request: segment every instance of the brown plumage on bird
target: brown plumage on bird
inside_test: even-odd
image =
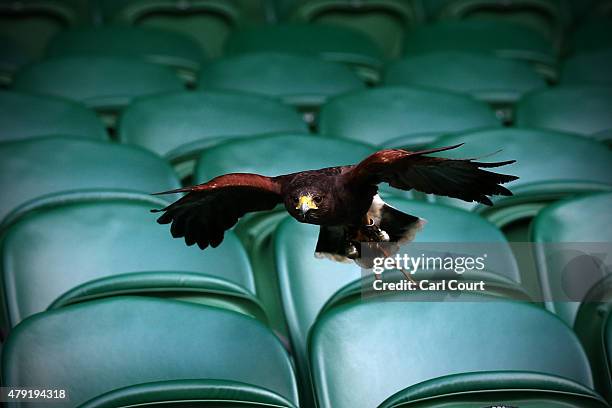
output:
[[[414,190],[492,205],[489,196],[513,194],[501,184],[516,180],[516,176],[496,173],[485,169],[498,167],[514,163],[510,161],[486,163],[470,159],[448,159],[425,155],[457,148],[462,145],[445,147],[415,152],[397,149],[380,150],[357,164],[306,171],[273,177],[244,173],[225,174],[203,184],[157,194],[188,192],[185,196],[165,208],[153,212],[165,212],[157,219],[160,224],[171,224],[172,237],[184,237],[187,246],[197,244],[201,249],[218,246],[223,241],[224,232],[235,225],[239,218],[250,212],[270,210],[281,203],[297,221],[321,226],[315,253],[338,260],[356,259],[360,257],[361,242],[410,242],[425,220],[402,212],[384,203],[377,193],[379,183],[385,183],[402,190]]]

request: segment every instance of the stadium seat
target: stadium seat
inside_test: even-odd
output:
[[[546,86],[545,81],[530,68],[528,64],[524,62],[498,58],[494,56],[474,53],[447,51],[410,56],[392,64],[387,69],[384,81],[386,85],[421,86],[471,95],[475,98],[490,103],[497,111],[498,115],[506,121],[511,121],[512,117],[511,109],[513,104],[519,100],[521,96],[529,92]]]
[[[0,208],[0,221],[4,220],[8,214],[29,201],[49,194],[86,189],[123,190],[135,191],[147,194],[180,187],[180,184],[170,165],[153,154],[143,149],[72,137],[47,137],[30,140],[0,143],[0,186],[3,192],[3,197]]]
[[[608,404],[592,390],[593,380],[585,353],[576,337],[568,327],[551,314],[534,305],[511,301],[495,301],[479,296],[472,299],[466,296],[466,300],[438,302],[373,300],[353,303],[330,309],[320,317],[311,332],[309,353],[318,404],[320,408],[415,407],[472,407],[489,406],[603,408]]]
[[[45,48],[50,38],[60,31],[69,27],[90,24],[89,17],[88,1],[76,0],[32,0],[10,1],[2,0],[0,4],[0,36],[14,41],[18,49],[26,56],[28,61],[43,58]]]
[[[564,1],[554,0],[525,0],[509,2],[501,0],[428,0],[423,3],[430,18],[441,20],[471,20],[475,19],[517,23],[546,35],[549,40],[560,45],[564,28],[570,24],[570,11]]]
[[[225,53],[230,55],[264,51],[271,52],[283,52],[314,56],[318,56],[328,61],[343,63],[353,68],[359,76],[369,83],[377,83],[380,79],[380,73],[383,63],[383,55],[377,44],[365,34],[356,30],[340,26],[320,24],[288,23],[284,24],[250,27],[235,31],[230,35],[225,45]]]
[[[310,328],[323,307],[332,298],[350,297],[349,288],[351,282],[358,283],[362,275],[362,269],[357,264],[336,262],[326,259],[316,258],[314,254],[319,230],[316,226],[301,224],[288,217],[279,226],[274,236],[274,254],[283,306],[289,330],[293,350],[297,360],[297,366],[300,373],[304,392],[310,388],[307,357],[307,340]],[[428,220],[423,230],[416,235],[415,243],[407,246],[415,253],[434,251],[437,243],[450,250],[455,242],[462,251],[473,250],[490,253],[488,266],[492,272],[479,277],[486,279],[493,287],[495,282],[513,290],[513,294],[520,294],[521,290],[516,287],[520,282],[519,272],[511,250],[502,233],[495,226],[478,216],[455,208],[396,198],[389,198],[386,202],[398,209]],[[418,271],[414,278],[423,278]],[[471,275],[467,271],[464,277]]]
[[[370,36],[383,51],[387,58],[394,58],[400,55],[403,44],[403,36],[406,29],[420,22],[423,18],[422,11],[417,2],[398,0],[367,0],[356,2],[349,0],[296,0],[292,1],[281,1],[280,14],[289,20],[337,25],[359,30]]]
[[[267,18],[267,6],[264,0],[192,0],[188,2],[177,0],[162,0],[153,2],[145,0],[99,0],[102,15],[106,22],[128,25],[133,25],[164,29],[186,34],[195,39],[210,57],[219,57],[222,53],[223,44],[232,30],[247,23],[261,23]]]
[[[102,123],[93,112],[78,103],[49,96],[42,97],[18,92],[0,91],[0,142],[29,139],[52,134],[58,134],[103,140],[108,140],[108,136]]]
[[[594,262],[580,262],[577,254],[598,253],[604,251],[604,258],[608,255],[612,241],[612,216],[609,211],[612,206],[612,193],[601,193],[600,194],[586,195],[558,202],[543,209],[534,220],[531,232],[537,264],[548,308],[559,316],[570,326],[574,324],[578,307],[588,291],[605,278],[610,271],[605,268],[605,259],[601,259],[602,263]],[[596,243],[604,243],[603,246]]]
[[[553,44],[543,35],[535,30],[527,29],[519,24],[495,20],[476,19],[460,21],[442,21],[434,24],[417,27],[407,33],[405,43],[403,55],[407,57],[429,52],[440,51],[452,51],[475,52],[495,55],[499,57],[519,60],[532,63],[535,69],[547,78],[555,80],[557,76],[556,63],[556,56]]]
[[[612,330],[610,315],[611,276],[608,257],[612,240],[612,217],[609,210],[612,206],[612,193],[602,193],[583,196],[563,201],[547,207],[537,215],[531,233],[541,282],[545,290],[544,295],[547,308],[555,313],[574,329],[584,346],[592,365],[597,389],[608,401],[612,401],[612,381],[609,355],[612,350],[610,341]]]
[[[196,183],[205,182],[219,175],[234,172],[252,172],[272,176],[300,171],[354,163],[359,161],[375,151],[371,146],[337,138],[326,138],[314,135],[294,134],[277,134],[232,141],[212,147],[203,151],[197,162],[194,177]],[[288,215],[282,207],[279,211],[251,214],[241,220],[236,228],[236,232],[246,247],[253,266],[258,296],[265,305],[270,321],[279,332],[285,331],[276,279],[271,278],[270,272],[274,270],[271,242],[272,234],[279,222]]]
[[[612,69],[612,46],[607,49],[579,53],[569,58],[564,61],[561,82],[563,84],[590,84],[588,83],[611,86],[612,80],[610,73]]]
[[[74,29],[61,32],[51,40],[46,52],[47,58],[53,58],[69,56],[105,56],[141,57],[149,62],[172,67],[187,83],[194,83],[198,72],[205,60],[205,54],[198,44],[192,37],[175,32],[157,29],[134,27],[107,26],[103,27]]]
[[[75,56],[50,59],[26,67],[15,76],[12,88],[17,91],[58,96],[83,103],[99,112],[107,124],[112,127],[120,110],[136,97],[184,89],[184,85],[177,75],[167,68],[135,59],[118,57]]]
[[[3,386],[20,387],[44,384],[65,390],[68,398],[53,403],[59,407],[84,407],[91,408],[136,406],[143,407],[169,406],[232,407],[240,406],[297,408],[296,384],[290,359],[280,343],[269,330],[254,320],[236,313],[206,306],[168,300],[133,297],[128,296],[89,302],[39,314],[23,322],[16,328],[3,348],[2,372]],[[19,406],[30,407],[33,403],[19,402]]]
[[[118,137],[121,142],[139,145],[165,157],[176,165],[181,179],[192,174],[195,160],[203,149],[235,137],[245,137],[263,133],[282,132],[308,133],[307,126],[295,110],[275,100],[261,96],[234,92],[183,92],[140,98],[127,108],[121,118],[118,128]]]
[[[610,86],[562,86],[532,93],[525,96],[517,105],[516,116],[516,122],[517,126],[548,129],[575,133],[599,139],[598,133],[608,130],[612,130],[612,81]]]
[[[332,137],[336,136],[376,145],[389,145],[405,147],[418,147],[431,143],[441,135],[489,127],[500,127],[501,123],[486,104],[463,95],[414,87],[380,87],[351,93],[334,98],[322,107],[319,116],[318,130],[320,134]]]
[[[261,52],[232,56],[213,62],[202,69],[199,85],[200,90],[234,90],[264,95],[277,98],[304,111],[310,112],[314,111],[330,97],[336,95],[350,91],[364,88],[364,84],[355,73],[345,66],[311,57],[279,53]]]
[[[266,320],[258,301],[254,298],[255,290],[249,261],[240,241],[232,232],[228,232],[222,245],[214,250],[202,252],[198,247],[187,247],[183,241],[172,239],[167,226],[161,226],[155,222],[156,216],[149,211],[167,205],[166,201],[141,194],[114,192],[59,195],[32,203],[9,223],[4,224],[1,256],[3,267],[3,298],[7,300],[8,326],[13,327],[25,318],[35,313],[97,298],[109,297],[127,293],[176,298],[188,301],[226,307]]]
[[[540,298],[541,289],[535,268],[535,262],[528,241],[531,221],[543,207],[558,200],[579,194],[612,190],[612,151],[601,143],[577,135],[545,130],[521,129],[516,128],[475,132],[462,135],[442,137],[433,146],[448,146],[460,143],[466,143],[461,148],[441,153],[444,157],[460,158],[483,157],[483,161],[517,160],[516,164],[499,169],[503,173],[519,176],[521,178],[506,185],[513,193],[512,197],[498,196],[494,197],[492,207],[471,204],[445,197],[431,197],[435,202],[458,206],[478,212],[501,228],[509,240],[515,243],[513,248],[520,268],[523,285],[534,298]]]

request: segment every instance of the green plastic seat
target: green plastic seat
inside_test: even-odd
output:
[[[135,191],[147,194],[180,187],[179,181],[169,164],[153,154],[143,149],[72,137],[48,137],[29,140],[0,143],[0,186],[3,192],[3,197],[0,207],[0,222],[13,210],[31,200],[49,194],[86,189],[121,190]]]
[[[422,11],[418,2],[414,2],[399,0],[367,0],[356,2],[349,0],[297,0],[281,5],[281,14],[290,20],[337,25],[359,30],[370,36],[383,51],[387,58],[397,57],[401,52],[405,30],[423,20]]]
[[[182,178],[193,173],[194,161],[203,149],[235,137],[245,137],[263,133],[280,132],[308,133],[306,124],[295,110],[273,99],[256,95],[233,92],[208,91],[210,92],[183,92],[140,98],[128,107],[123,114],[118,126],[118,137],[121,142],[138,145],[165,157],[175,164]]]
[[[288,54],[264,52],[231,56],[211,63],[203,68],[198,86],[201,90],[232,90],[248,92],[277,98],[288,104],[295,106],[304,110],[314,110],[329,98],[336,95],[350,91],[364,88],[364,84],[357,75],[346,66],[312,57]]]
[[[612,243],[612,217],[609,210],[612,205],[612,193],[600,193],[602,194],[586,195],[556,203],[543,209],[534,220],[531,232],[537,264],[548,308],[559,316],[570,325],[574,324],[580,302],[591,288],[606,276],[605,268],[587,268],[586,263],[579,264],[579,268],[572,268],[571,263],[578,252],[587,252],[591,243],[604,243],[609,247]],[[603,247],[593,244],[592,251],[596,252]],[[587,243],[581,246],[574,243]],[[584,223],[585,218],[590,221]]]
[[[444,152],[443,156],[454,158],[483,157],[482,161],[493,161],[516,160],[518,163],[499,169],[503,173],[515,175],[520,179],[504,185],[515,194],[510,197],[494,196],[492,207],[465,202],[445,197],[431,197],[435,202],[458,206],[478,212],[501,228],[509,240],[515,243],[514,250],[520,267],[523,285],[534,299],[541,299],[540,284],[537,278],[536,267],[529,244],[523,244],[529,241],[529,229],[532,220],[542,208],[553,202],[579,194],[612,190],[612,152],[602,143],[577,135],[545,130],[523,129],[516,128],[475,132],[462,135],[442,137],[435,142],[433,146],[446,146],[462,143],[466,144],[455,151]],[[497,151],[499,152],[489,157],[485,157]]]
[[[332,137],[337,136],[377,145],[392,145],[406,147],[419,147],[433,142],[440,135],[490,127],[500,127],[501,123],[486,104],[463,95],[420,88],[396,87],[381,87],[352,93],[336,97],[322,107],[319,116],[319,133]]]
[[[529,62],[542,74],[548,78],[555,79],[557,75],[556,64],[556,56],[554,46],[547,37],[536,30],[526,29],[523,25],[494,19],[473,19],[475,20],[452,21],[441,21],[434,24],[417,27],[407,33],[403,52],[403,56],[414,56],[419,54],[437,51],[452,51],[475,52],[495,55],[499,57]]]
[[[612,46],[608,49],[598,50],[582,52],[569,58],[564,62],[561,80],[562,84],[597,84],[601,86],[608,86],[612,85],[612,80],[609,73],[612,69]]]
[[[252,172],[264,175],[273,176],[305,170],[356,163],[375,151],[371,146],[356,142],[335,138],[326,138],[314,135],[294,134],[276,134],[236,140],[217,145],[203,151],[198,160],[194,175],[194,182],[199,183],[207,181],[219,175],[234,172]],[[265,307],[272,325],[278,332],[286,332],[280,303],[277,280],[270,275],[274,268],[272,245],[272,234],[279,222],[288,216],[283,206],[276,211],[257,213],[248,215],[239,222],[236,228],[236,232],[244,244],[249,254],[253,267],[258,295]]]
[[[35,60],[43,57],[48,42],[55,34],[69,27],[84,25],[90,23],[89,11],[89,2],[80,0],[22,0],[18,2],[7,0],[1,0],[0,5],[0,37],[4,37],[14,41],[18,49],[22,51],[28,60]]]
[[[98,2],[105,21],[126,25],[133,25],[170,30],[188,35],[198,42],[207,55],[218,58],[222,53],[223,45],[231,31],[245,24],[262,23],[268,16],[268,7],[263,0],[192,0],[187,3],[175,0],[162,0],[153,2],[146,0],[102,0]]]
[[[598,138],[597,134],[612,128],[612,82],[609,87],[591,85],[587,86],[562,86],[533,93],[525,96],[517,106],[516,115],[516,122],[518,126],[548,129],[575,133]]]
[[[428,0],[423,3],[430,18],[441,20],[467,20],[482,19],[517,23],[546,35],[552,42],[559,43],[562,39],[563,29],[567,27],[571,21],[571,14],[568,6],[564,1],[554,0],[524,0],[509,2],[501,0]]]
[[[349,291],[352,282],[361,289],[359,281],[362,276],[362,269],[354,263],[341,263],[315,257],[314,253],[319,231],[318,227],[300,223],[288,217],[279,226],[274,236],[274,249],[273,253],[280,286],[280,291],[293,349],[302,381],[304,394],[310,388],[307,349],[307,340],[309,331],[317,316],[332,297],[337,299],[336,303],[347,300],[340,298],[356,297],[361,299],[361,293],[354,294]],[[459,244],[461,252],[472,250],[480,252],[492,252],[487,266],[491,272],[481,276],[493,286],[493,282],[503,283],[511,287],[520,284],[520,275],[511,250],[501,231],[481,217],[458,209],[428,203],[396,198],[391,198],[386,200],[390,205],[428,221],[422,231],[418,233],[414,242],[406,247],[419,254],[423,251],[433,251],[439,242],[446,249],[451,250],[452,243]],[[414,278],[422,279],[419,271]],[[470,277],[467,271],[463,277]]]
[[[375,83],[379,81],[383,60],[382,52],[376,43],[367,35],[359,31],[349,28],[324,24],[284,23],[286,24],[251,27],[235,31],[230,36],[225,45],[225,53],[231,55],[258,51],[283,52],[317,56],[330,61],[343,63],[353,68],[366,82]]]
[[[116,115],[136,97],[184,89],[184,84],[174,72],[168,68],[131,58],[100,56],[75,56],[50,59],[29,66],[21,71],[15,76],[12,89],[24,92],[58,96],[80,102],[100,113],[109,125],[113,125]]]
[[[175,32],[157,29],[136,27],[106,26],[102,27],[73,29],[62,32],[51,40],[46,52],[46,56],[52,58],[70,56],[108,56],[141,57],[147,61],[173,68],[189,83],[195,82],[196,75],[205,59],[205,54],[196,41],[192,37]]]
[[[102,408],[136,406],[213,407],[297,407],[296,383],[289,357],[281,344],[269,330],[255,320],[236,313],[206,306],[168,300],[133,297],[128,296],[90,302],[39,314],[23,322],[13,332],[3,348],[2,369],[3,386],[21,387],[44,383],[66,391],[68,399],[53,403],[59,407],[75,407]],[[32,402],[9,403],[9,407],[29,407],[37,405]]]
[[[390,65],[387,70],[384,81],[386,85],[397,86],[422,86],[442,90],[463,93],[490,104],[498,110],[498,114],[506,120],[511,120],[511,106],[527,93],[545,87],[545,81],[524,62],[500,58],[490,55],[452,51],[444,51],[406,57]]]
[[[554,316],[534,305],[511,301],[494,301],[480,296],[481,299],[439,302],[403,301],[367,301],[336,307],[323,314],[312,329],[309,344],[309,353],[318,406],[322,408],[365,407],[476,407],[493,405],[547,408],[607,407],[606,402],[593,391],[593,382],[588,361],[579,341],[569,328]]]
[[[42,97],[18,92],[0,91],[0,142],[12,141],[35,138],[52,134],[60,134],[100,140],[108,140],[108,136],[102,123],[93,112],[79,104],[71,101],[53,97]]]
[[[246,253],[237,237],[231,232],[226,233],[224,243],[217,250],[201,252],[198,248],[188,247],[180,240],[171,239],[168,228],[155,223],[156,216],[148,210],[165,206],[165,201],[141,194],[110,192],[105,194],[88,193],[60,195],[33,203],[3,227],[1,251],[3,294],[7,307],[8,326],[13,327],[32,314],[92,299],[128,293],[177,298],[188,301],[226,307],[266,320],[258,301],[254,298],[255,290],[250,266]]]

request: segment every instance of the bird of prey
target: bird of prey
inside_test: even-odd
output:
[[[450,159],[426,155],[458,148],[461,144],[452,146],[412,152],[400,149],[381,150],[369,156],[358,164],[326,168],[270,177],[247,173],[233,173],[220,176],[202,184],[155,194],[188,193],[170,205],[154,212],[164,212],[157,220],[160,224],[171,224],[171,233],[174,238],[183,237],[188,246],[196,244],[202,249],[218,246],[223,240],[224,232],[235,225],[239,218],[250,212],[270,210],[280,204],[299,222],[319,225],[320,229],[315,254],[338,260],[359,260],[361,244],[367,242],[406,242],[411,240],[424,223],[421,218],[402,212],[386,204],[377,194],[379,183],[386,183],[401,190],[414,190],[492,205],[489,195],[511,196],[511,192],[500,184],[516,180],[516,176],[501,174],[486,170],[514,163],[510,161],[484,163],[471,159]]]

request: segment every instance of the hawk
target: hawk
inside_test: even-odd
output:
[[[511,192],[500,184],[516,180],[517,176],[495,173],[487,169],[513,164],[515,160],[489,163],[475,161],[478,159],[450,159],[426,155],[458,148],[463,144],[414,152],[400,149],[385,149],[372,154],[358,164],[326,168],[270,177],[248,173],[233,173],[220,176],[202,184],[156,194],[188,193],[170,205],[154,212],[164,212],[156,221],[161,224],[171,224],[170,232],[174,238],[184,237],[187,246],[197,244],[199,248],[216,247],[222,242],[225,231],[234,226],[241,217],[250,212],[265,211],[282,204],[290,215],[299,222],[319,225],[320,229],[315,254],[338,260],[357,260],[360,256],[360,244],[368,242],[406,242],[412,240],[415,234],[425,224],[423,219],[400,211],[386,204],[377,193],[379,184],[384,183],[401,190],[416,190],[427,193],[445,196],[492,205],[489,196],[497,195],[510,196]]]

